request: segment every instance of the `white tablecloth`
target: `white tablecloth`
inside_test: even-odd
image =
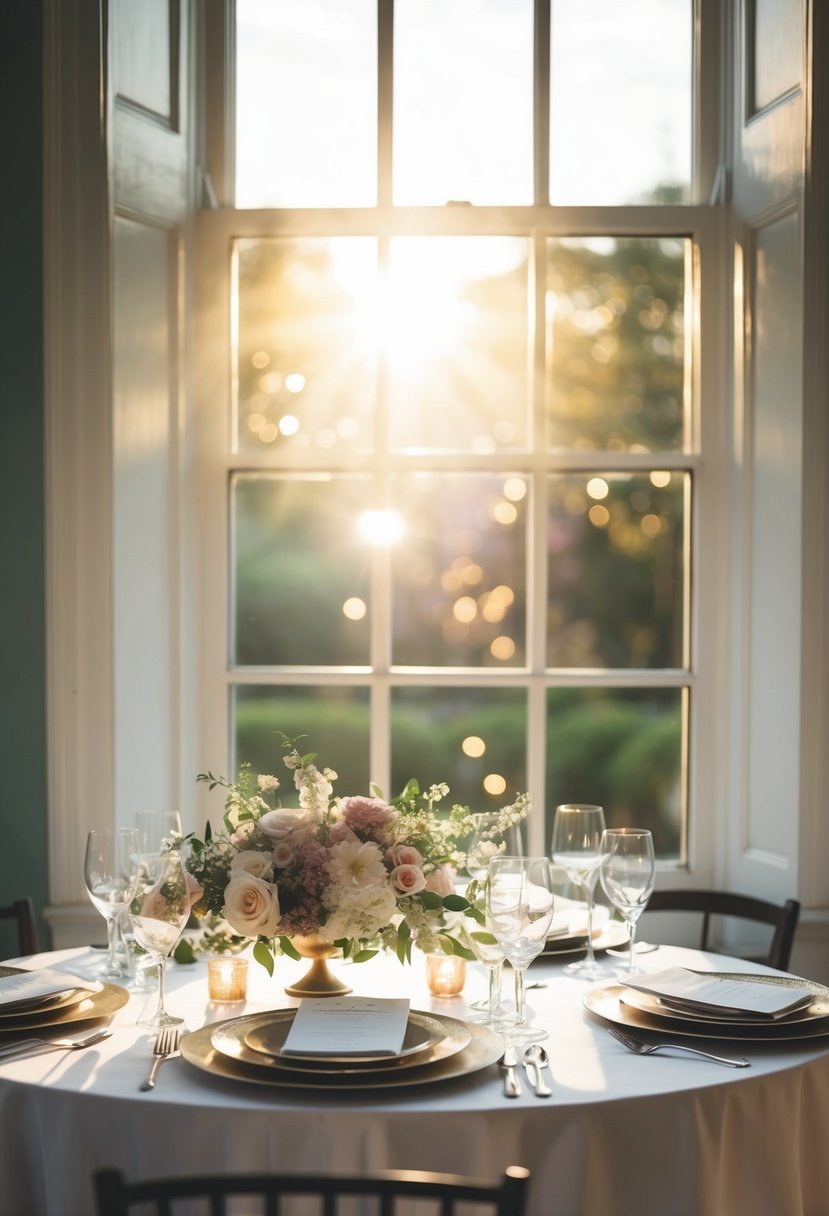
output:
[[[547,987],[527,992],[533,1020],[548,1027],[554,1096],[540,1101],[526,1084],[520,1099],[504,1099],[498,1067],[442,1084],[376,1093],[284,1091],[214,1078],[181,1060],[164,1063],[154,1092],[138,1092],[151,1058],[151,1039],[135,1023],[148,997],[136,992],[115,1018],[113,1036],[94,1048],[0,1063],[0,1212],[5,1216],[90,1216],[92,1171],[106,1165],[121,1167],[129,1177],[227,1170],[349,1172],[401,1167],[456,1172],[494,1178],[510,1163],[531,1168],[530,1216],[825,1216],[829,1213],[829,1041],[820,1039],[777,1046],[740,1044],[730,1053],[748,1055],[752,1067],[737,1071],[693,1058],[632,1056],[581,1005],[588,985],[564,976],[561,964],[539,959],[531,967],[528,980],[546,980]],[[168,969],[168,1005],[194,1029],[212,1020],[294,1003],[282,990],[305,967],[282,959],[272,980],[254,962],[245,1006],[210,1006],[204,961]],[[359,994],[411,994],[413,1007],[464,1017],[468,1001],[484,995],[483,974],[471,967],[463,997],[444,1000],[428,997],[420,964],[404,969],[391,957],[360,965],[334,965]],[[679,964],[709,970],[758,970],[739,961],[663,946],[640,959],[644,970]],[[99,955],[82,950],[35,956],[26,965],[61,965],[85,974]],[[609,979],[618,959],[603,960]]]

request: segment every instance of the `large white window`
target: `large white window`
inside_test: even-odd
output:
[[[705,69],[692,0],[509,0],[236,0],[235,204],[201,214],[199,226],[197,423],[203,483],[199,529],[202,552],[202,746],[213,762],[272,770],[280,747],[275,731],[304,735],[339,773],[341,791],[365,790],[373,780],[392,794],[411,776],[450,783],[453,798],[483,810],[528,787],[535,798],[530,842],[545,848],[553,809],[560,801],[600,802],[610,821],[650,826],[663,862],[688,865],[710,808],[700,748],[713,723],[713,651],[705,627],[715,618],[716,479],[706,475],[722,435],[720,214],[708,205],[710,156],[699,80]]]

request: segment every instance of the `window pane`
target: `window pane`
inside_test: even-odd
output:
[[[396,479],[395,504],[406,525],[403,538],[393,551],[393,664],[406,666],[433,666],[508,667],[522,665],[525,657],[526,546],[527,482],[520,476],[418,474]]]
[[[554,0],[551,27],[550,167],[550,201],[557,205],[614,205],[690,202],[692,136],[693,2],[688,0]]]
[[[558,474],[549,479],[548,526],[548,607],[547,662],[549,667],[620,668],[681,668],[684,654],[684,565],[685,499],[689,488],[688,475],[654,470],[651,474]]]
[[[242,207],[372,206],[376,203],[377,93],[376,0],[236,0],[237,22],[236,111],[236,205]]]
[[[304,736],[299,750],[317,752],[319,767],[331,767],[339,776],[334,788],[339,794],[366,793],[369,789],[369,690],[365,688],[341,687],[293,687],[235,686],[233,697],[235,729],[234,752],[237,771],[240,763],[250,763],[254,773],[271,774],[279,778],[281,787],[279,796],[285,805],[295,805],[296,798],[291,774],[283,764],[284,753],[279,731],[292,738]]]
[[[370,447],[375,394],[376,242],[372,239],[342,237],[329,240],[254,239],[236,241],[238,331],[236,361],[238,384],[238,443],[241,451],[288,446],[308,451]]]
[[[684,303],[691,242],[680,239],[599,237],[548,241],[547,294],[547,418],[549,446],[558,449],[632,451],[678,450],[683,446],[687,420],[686,395],[689,383],[690,344]]]
[[[369,657],[369,550],[357,526],[368,499],[368,479],[321,476],[297,478],[238,474],[232,480],[232,510],[234,553],[234,663],[241,665],[366,665]]]
[[[467,238],[399,238],[392,241],[384,342],[388,355],[391,377],[391,434],[394,447],[486,453],[526,446],[528,406],[528,245],[525,240],[493,237]]]
[[[526,693],[520,689],[474,688],[397,688],[392,691],[392,791],[397,794],[413,776],[424,789],[434,783],[446,782],[451,790],[444,803],[448,809],[455,803],[468,805],[473,812],[493,810],[512,802],[518,792],[527,789],[526,762]]]
[[[522,205],[532,203],[532,128],[533,0],[395,0],[394,165],[393,201],[399,205],[443,205],[451,200],[483,204]]]
[[[656,852],[660,857],[684,860],[683,771],[683,741],[688,697],[683,689],[589,689],[559,688],[548,691],[546,805],[546,841],[550,842],[555,807],[568,801],[603,805],[608,826],[644,826],[653,832]]]

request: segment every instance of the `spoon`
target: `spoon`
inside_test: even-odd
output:
[[[538,1044],[533,1044],[524,1050],[523,1059],[524,1066],[529,1075],[532,1068],[534,1075],[532,1079],[536,1097],[550,1097],[552,1092],[543,1079],[542,1070],[549,1065],[549,1059],[545,1049]]]

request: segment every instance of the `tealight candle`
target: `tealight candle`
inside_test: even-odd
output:
[[[461,993],[464,986],[466,970],[466,962],[462,957],[455,955],[435,955],[427,955],[426,964],[426,978],[428,987],[431,993],[438,996],[453,996]]]
[[[235,958],[217,958],[208,960],[208,993],[211,1001],[222,1002],[233,1002],[246,1000],[248,963],[246,959]]]

